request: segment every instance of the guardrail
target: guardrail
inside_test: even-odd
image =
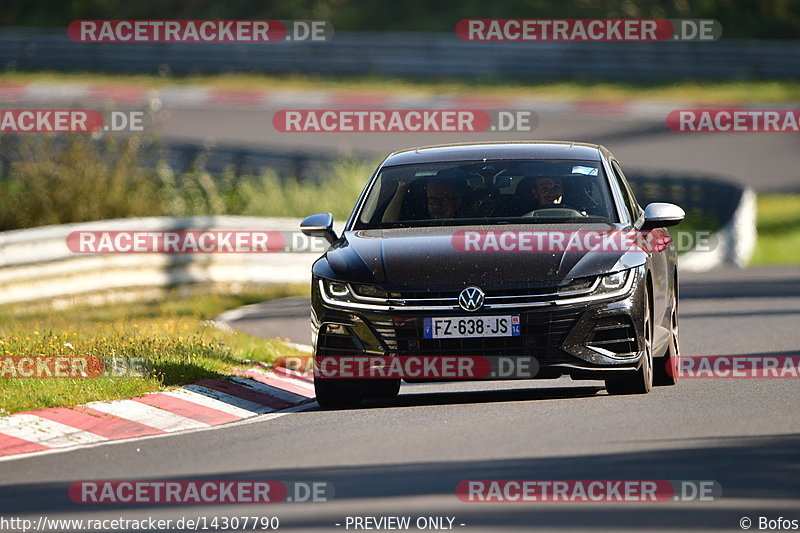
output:
[[[726,181],[718,176],[651,171],[632,168],[627,170],[626,174],[639,204],[645,206],[652,202],[671,202],[680,206],[687,212],[687,218],[693,219],[696,225],[714,229],[722,227],[731,220],[741,201],[744,190],[742,186]]]
[[[182,43],[80,43],[69,41],[65,29],[6,28],[0,31],[0,63],[8,69],[166,74],[190,74],[240,71],[276,73],[371,74],[432,78],[450,77],[519,79],[539,81],[569,79],[606,79],[616,81],[767,79],[797,79],[800,60],[800,41],[723,40],[712,42],[682,42],[674,41],[642,43],[594,42],[462,42],[452,33],[410,32],[337,32],[335,38],[329,42],[216,43],[212,46]]]
[[[696,223],[719,229],[711,235],[705,251],[692,250],[679,257],[680,266],[683,271],[702,271],[726,265],[740,267],[746,266],[752,256],[756,242],[756,193],[750,188],[727,182],[718,177],[634,170],[629,171],[627,175],[639,203],[644,206],[652,202],[667,201],[681,206]]]
[[[310,266],[320,253],[308,252],[177,254],[141,253],[117,254],[78,254],[71,251],[66,238],[74,231],[268,231],[287,233],[299,233],[299,219],[218,216],[180,218],[161,217],[122,219],[53,226],[5,232],[0,233],[0,304],[46,300],[68,303],[75,300],[99,301],[148,289],[163,288],[194,284],[243,284],[300,283],[310,280]]]

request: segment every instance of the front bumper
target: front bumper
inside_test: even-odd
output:
[[[323,293],[319,283],[312,284],[312,321],[315,355],[338,357],[369,356],[414,356],[421,357],[454,356],[486,357],[493,370],[483,379],[507,379],[556,378],[566,374],[576,379],[605,379],[612,375],[636,370],[641,364],[644,286],[640,269],[635,269],[629,289],[622,294],[604,298],[571,298],[572,302],[509,308],[480,310],[468,316],[519,314],[521,324],[521,336],[460,339],[423,339],[423,322],[426,317],[465,316],[466,312],[459,310],[427,310],[351,308],[339,306]]]

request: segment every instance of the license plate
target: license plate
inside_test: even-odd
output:
[[[424,319],[424,338],[468,338],[520,336],[520,315],[509,315],[507,316],[482,316],[460,317],[437,317]]]

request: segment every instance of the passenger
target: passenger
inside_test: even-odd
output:
[[[425,186],[425,207],[417,216],[413,216],[413,219],[423,218],[440,219],[457,218],[461,216],[467,195],[468,187],[464,179],[447,177],[447,178],[430,180]],[[411,187],[412,181],[399,181],[396,192],[384,212],[381,220],[386,223],[398,222],[405,203],[411,193]]]

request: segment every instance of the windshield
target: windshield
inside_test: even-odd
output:
[[[385,167],[376,178],[354,224],[354,229],[507,223],[617,222],[616,216],[607,181],[601,163],[596,161],[560,160],[516,160],[458,163],[440,163]]]

